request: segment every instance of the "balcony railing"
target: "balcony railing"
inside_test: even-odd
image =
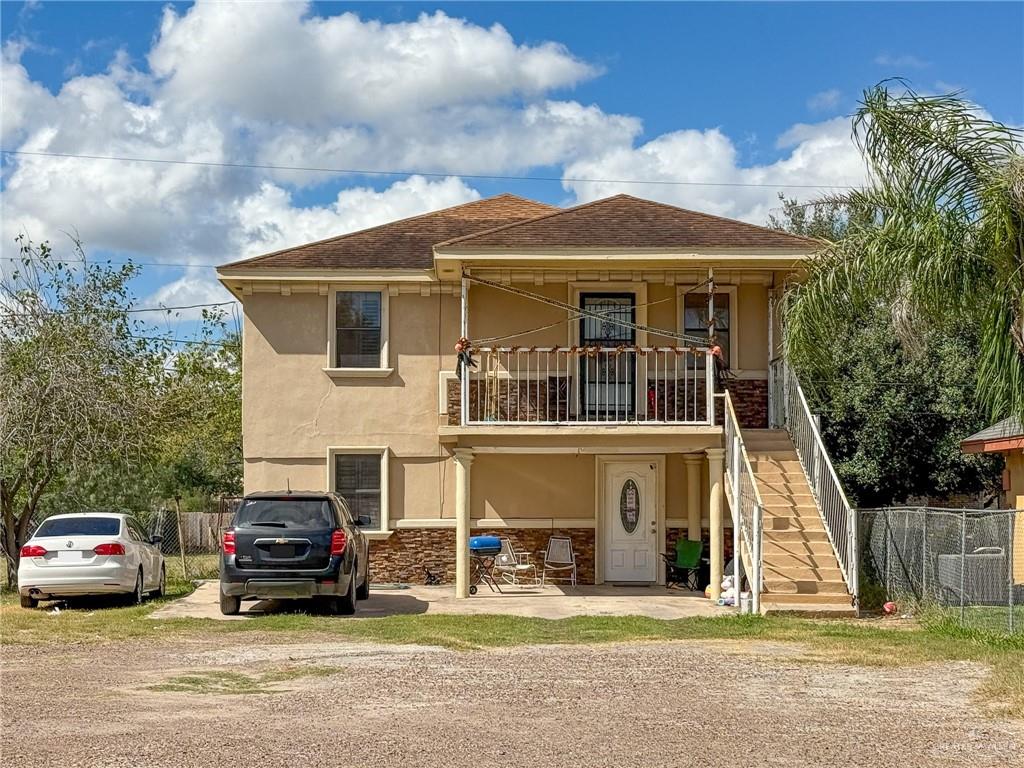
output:
[[[714,421],[714,368],[708,349],[688,347],[477,347],[472,351],[477,367],[463,371],[462,385],[466,392],[461,397],[461,425],[499,424],[518,425],[641,424],[712,425]]]

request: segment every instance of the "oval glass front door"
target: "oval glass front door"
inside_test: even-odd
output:
[[[620,519],[625,532],[631,534],[637,529],[639,523],[640,509],[640,495],[639,490],[633,479],[627,479],[623,485],[620,495]]]

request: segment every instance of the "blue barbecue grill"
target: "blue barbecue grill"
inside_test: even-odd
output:
[[[500,554],[502,548],[500,538],[495,536],[474,536],[469,538],[469,552],[473,565],[469,589],[469,594],[474,595],[478,592],[478,584],[487,584],[492,591],[503,592],[493,574],[496,556]]]

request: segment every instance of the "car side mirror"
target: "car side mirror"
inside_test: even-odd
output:
[[[356,524],[361,527],[370,526],[372,522],[371,518],[367,515],[359,515],[356,519]]]
[[[155,545],[161,543],[163,539],[163,535],[154,535],[150,537],[150,543]]]

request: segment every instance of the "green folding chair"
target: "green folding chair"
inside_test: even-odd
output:
[[[675,545],[675,552],[661,554],[666,563],[666,585],[669,589],[674,584],[682,587],[691,591],[699,591],[699,572],[701,559],[703,552],[703,542],[684,539],[678,539]]]

